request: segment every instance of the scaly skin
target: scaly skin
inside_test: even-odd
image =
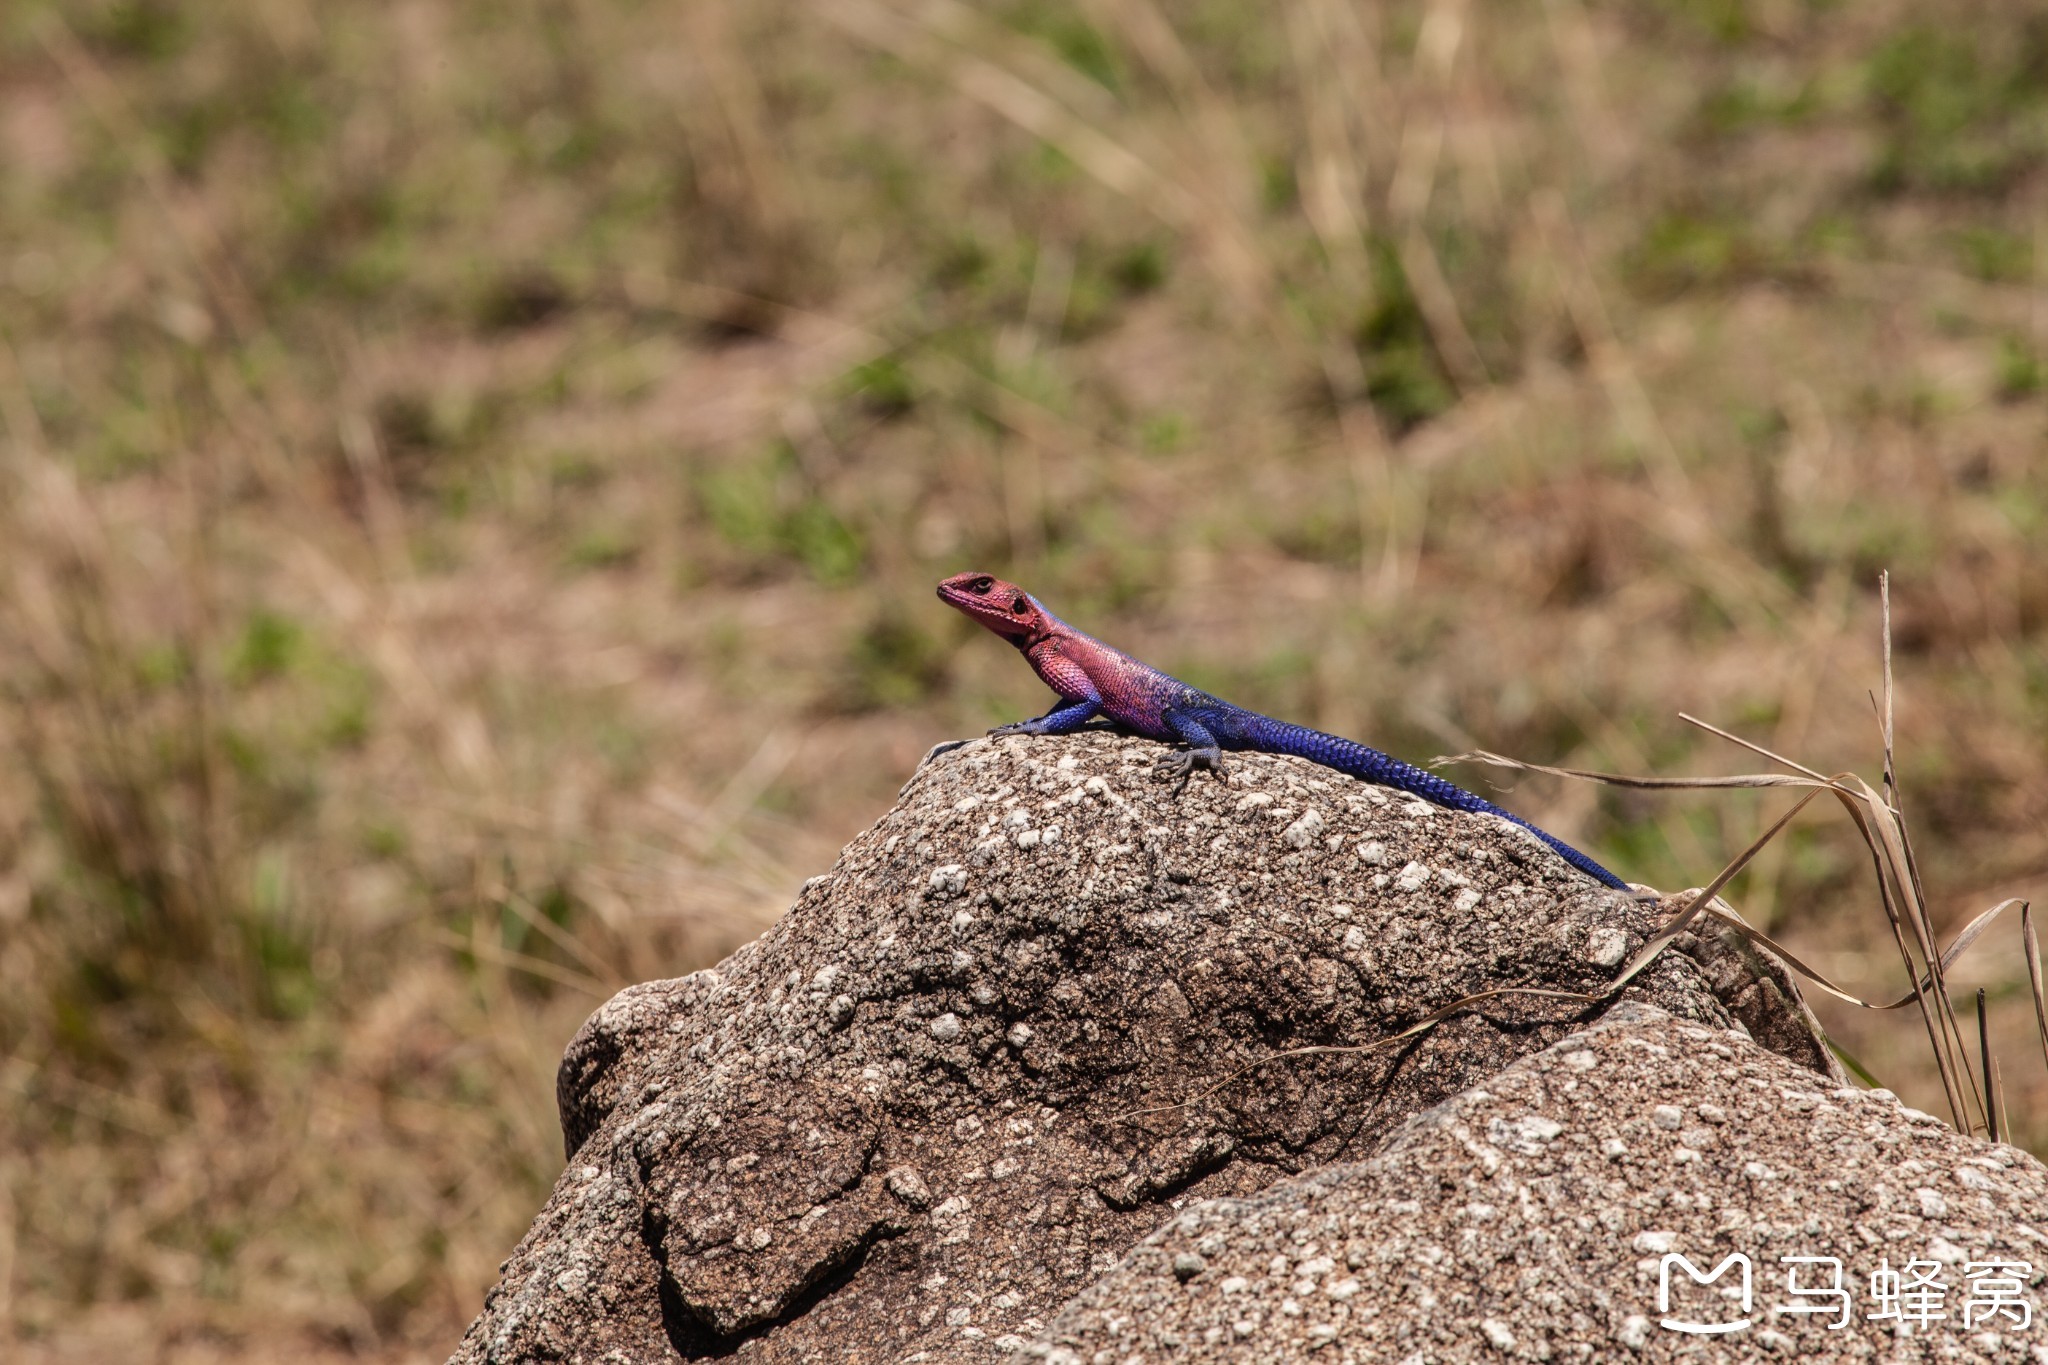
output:
[[[1494,815],[1527,829],[1576,867],[1609,887],[1626,890],[1628,885],[1591,858],[1517,816],[1441,778],[1362,744],[1245,710],[1192,687],[1063,623],[1020,587],[983,573],[964,573],[947,579],[938,586],[939,598],[1019,648],[1037,674],[1061,699],[1045,716],[996,728],[989,734],[1057,735],[1071,733],[1100,717],[1145,737],[1186,746],[1162,759],[1160,767],[1184,786],[1197,768],[1223,775],[1223,749],[1295,755],[1360,779],[1401,790],[1450,809]]]

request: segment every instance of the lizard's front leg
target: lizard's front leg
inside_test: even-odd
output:
[[[1184,790],[1196,769],[1207,769],[1224,781],[1228,781],[1219,742],[1213,732],[1192,714],[1168,708],[1162,714],[1163,723],[1187,749],[1169,753],[1158,761],[1157,770],[1162,777],[1177,776],[1175,795]]]
[[[1040,735],[1063,735],[1077,731],[1098,715],[1102,704],[1093,700],[1084,699],[1077,701],[1060,701],[1047,713],[1040,717],[996,727],[988,731],[989,736],[1001,736],[1013,734]]]

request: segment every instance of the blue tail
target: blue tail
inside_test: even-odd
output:
[[[1609,887],[1628,890],[1623,881],[1582,852],[1515,815],[1431,773],[1359,743],[1302,726],[1248,713],[1225,735],[1223,726],[1214,727],[1225,748],[1245,748],[1293,755],[1370,782],[1404,791],[1448,809],[1495,815],[1530,831],[1575,867]]]

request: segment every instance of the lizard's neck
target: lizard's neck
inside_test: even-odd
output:
[[[1010,641],[1029,660],[1035,661],[1036,655],[1052,643],[1083,637],[1046,609],[1033,597],[1033,605],[1037,607],[1039,625],[1030,634],[1020,637],[1010,637]]]
[[[1010,641],[1027,659],[1035,664],[1039,655],[1056,646],[1068,633],[1056,623],[1048,622],[1029,635],[1021,637],[1013,637]]]

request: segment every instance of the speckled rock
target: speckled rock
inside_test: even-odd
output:
[[[1256,1196],[1191,1205],[1069,1305],[1021,1358],[1059,1364],[1242,1360],[1324,1362],[1522,1360],[2048,1360],[2048,1323],[2037,1321],[2048,1254],[2048,1168],[2016,1148],[1960,1136],[1942,1121],[1902,1106],[1887,1092],[1831,1087],[1739,1034],[1680,1021],[1651,1007],[1625,1004],[1596,1024],[1409,1121],[1375,1158],[1280,1182]],[[1930,1308],[1910,1336],[1899,1333],[1900,1317],[1873,1318],[1872,1276],[1885,1268],[1944,1286],[1944,1295],[1901,1294],[1894,1306]],[[1721,1265],[1731,1254],[1748,1258],[1750,1298],[1740,1297],[1743,1264]]]
[[[1663,908],[1594,886],[1522,830],[1493,818],[1446,812],[1292,758],[1235,755],[1227,784],[1200,777],[1180,796],[1151,775],[1159,745],[1092,732],[1067,738],[976,741],[928,759],[881,822],[853,841],[772,930],[713,970],[627,989],[597,1012],[568,1047],[559,1082],[569,1166],[456,1353],[456,1361],[640,1362],[726,1353],[742,1361],[998,1359],[1043,1330],[1052,1313],[1188,1201],[1251,1193],[1292,1172],[1371,1155],[1402,1120],[1540,1050],[1601,1011],[1559,1000],[1504,999],[1395,1048],[1275,1059],[1302,1045],[1373,1043],[1457,997],[1502,983],[1593,990],[1645,941]],[[1665,955],[1627,994],[1719,1030],[1748,1017],[1820,1062],[1780,977],[1768,988],[1706,939]]]

